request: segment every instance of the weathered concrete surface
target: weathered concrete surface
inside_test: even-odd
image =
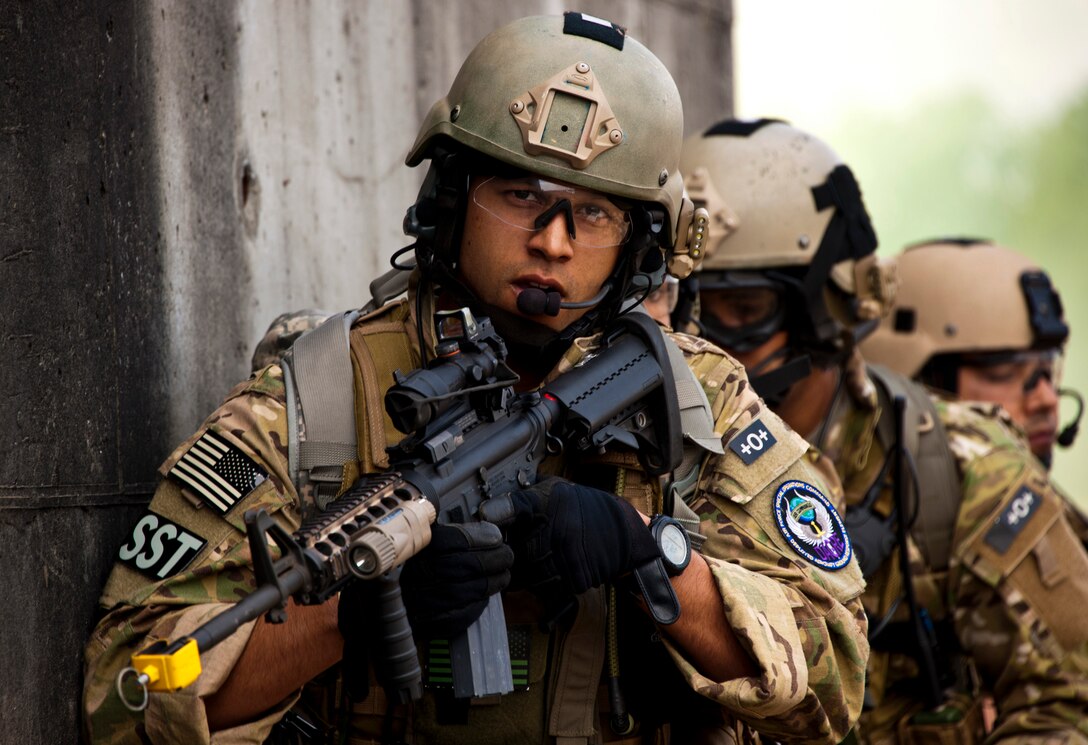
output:
[[[251,348],[273,316],[285,309],[314,306],[338,309],[363,303],[368,282],[386,268],[389,252],[406,244],[399,225],[423,174],[401,165],[420,118],[446,89],[466,52],[491,29],[523,14],[561,12],[566,4],[545,0],[430,2],[426,0],[243,0],[191,3],[158,0],[39,2],[0,1],[0,448],[0,559],[4,593],[0,621],[0,743],[77,741],[82,648],[111,559],[152,492],[157,464],[246,372]],[[676,78],[685,102],[687,131],[696,131],[731,110],[730,0],[600,0],[581,3],[581,9],[619,22],[660,56]]]

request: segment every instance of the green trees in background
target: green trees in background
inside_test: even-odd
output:
[[[1044,266],[1059,289],[1072,330],[1063,382],[1088,394],[1088,91],[1087,87],[1055,117],[1029,125],[1010,124],[981,97],[970,95],[936,101],[897,118],[863,112],[854,113],[825,135],[856,172],[880,239],[880,251],[885,255],[897,254],[904,246],[920,240],[949,236],[988,237],[1033,257]],[[1088,456],[1088,431],[1088,421],[1084,432],[1071,450],[1059,450],[1055,464],[1056,480],[1070,490],[1083,507],[1088,508],[1088,493],[1073,486],[1088,481]],[[1064,421],[1069,421],[1076,409],[1067,401],[1063,403]]]

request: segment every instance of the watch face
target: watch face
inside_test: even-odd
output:
[[[667,561],[676,566],[682,566],[688,558],[688,544],[682,528],[674,523],[668,523],[662,527],[659,544],[664,557]]]

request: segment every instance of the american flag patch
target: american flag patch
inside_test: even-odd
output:
[[[268,473],[235,446],[214,432],[206,431],[177,462],[170,470],[168,474],[223,515],[268,477]]]

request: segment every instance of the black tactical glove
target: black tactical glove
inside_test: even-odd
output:
[[[656,543],[634,507],[611,494],[557,478],[550,478],[526,489],[486,501],[481,507],[480,516],[507,529],[509,542],[514,548],[517,559],[515,573],[519,585],[523,584],[538,594],[553,598],[562,593],[578,594],[613,580],[660,556]]]
[[[505,589],[510,581],[515,553],[505,544],[499,527],[486,522],[459,524],[432,524],[430,544],[405,564],[401,580],[403,594],[409,620],[416,638],[451,638],[464,631],[480,616],[492,595]]]
[[[344,639],[344,651],[342,661],[342,674],[346,693],[351,700],[358,702],[366,699],[369,692],[370,654],[370,644],[374,635],[371,630],[375,603],[375,583],[363,581],[353,581],[339,593],[338,616],[338,628]]]

